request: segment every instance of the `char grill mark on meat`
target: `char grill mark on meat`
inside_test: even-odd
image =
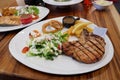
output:
[[[95,38],[95,40],[99,42],[104,49],[105,43],[103,40],[104,39],[99,38]]]
[[[73,45],[74,44],[77,42],[75,41],[71,42],[67,42],[63,43],[63,53],[64,53],[69,56],[71,56],[77,60],[85,63],[92,63],[93,61],[81,50],[77,47]],[[69,44],[69,45],[68,46],[68,44]],[[64,48],[65,48],[65,49],[64,50]],[[66,48],[67,48],[67,49],[66,50]],[[72,43],[72,44],[71,44],[71,43]]]
[[[91,45],[91,49],[92,48],[98,52],[102,57],[103,53],[96,45],[97,44],[95,44],[90,41],[87,42],[90,47]]]
[[[99,36],[92,34],[88,35],[85,35],[81,36],[81,38],[77,41],[72,41],[63,43],[62,48],[64,54],[65,52],[65,54],[74,58],[79,61],[86,63],[93,63],[99,61],[101,59],[105,52],[105,44],[106,44],[103,38]]]
[[[74,47],[74,52],[73,57],[79,61],[87,63],[92,63],[92,60],[85,54],[84,53],[83,51],[82,51],[78,48],[73,45]]]
[[[94,62],[98,61],[97,60],[97,59],[89,50],[90,47],[85,44],[82,45],[79,41],[79,44],[82,46],[77,46],[82,50],[83,50],[84,53]],[[85,47],[86,46],[88,47]]]
[[[98,43],[95,39],[91,38],[89,41],[91,42],[96,46],[103,52],[105,51],[105,50],[100,43]]]
[[[79,44],[80,42],[83,46],[84,45],[85,48],[92,54],[99,60],[101,57],[101,56],[97,51],[96,49],[98,48],[95,48],[94,44],[90,44],[89,40],[88,42],[87,40],[86,44],[82,44],[79,40]]]
[[[98,58],[99,61],[104,53],[92,43],[89,41],[87,43],[90,47],[96,51],[97,52],[93,54],[96,55]]]
[[[104,48],[105,44],[106,44],[102,37],[100,37],[97,35],[94,34],[89,37],[94,39],[99,43],[100,43],[103,48]]]
[[[92,60],[85,54],[83,54],[85,53],[79,50],[78,52],[74,53],[75,54],[78,56],[80,61],[87,63],[92,63]]]
[[[97,60],[95,56],[90,52],[89,52],[87,48],[86,48],[82,45],[78,42],[80,41],[76,41],[76,43],[71,45],[77,46],[75,47],[78,48],[85,54],[93,61],[91,62],[96,62]]]
[[[62,44],[63,53],[64,53],[69,56],[72,56],[73,55],[73,51],[69,48],[73,48],[72,47],[69,43],[70,42],[66,42]]]
[[[77,54],[78,53],[74,54],[73,53],[73,58],[74,58],[78,61],[86,61],[84,59],[80,58],[79,57]]]

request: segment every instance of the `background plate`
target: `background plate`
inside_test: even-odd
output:
[[[22,25],[24,24],[22,24],[18,26],[5,26],[7,27],[3,26],[0,26],[0,32],[3,32],[15,30],[19,29],[24,28],[33,24],[41,20],[49,14],[49,9],[44,7],[39,6],[39,7],[37,5],[38,10],[39,9],[40,13],[39,14],[39,18],[35,20],[28,24]],[[18,8],[21,6],[17,7]]]
[[[83,1],[84,0],[74,0],[63,2],[57,2],[53,0],[43,0],[44,2],[51,5],[60,6],[68,6],[77,4]]]
[[[104,37],[106,44],[105,49],[105,53],[102,59],[99,61],[95,63],[91,64],[87,64],[79,62],[75,60],[70,57],[63,55],[61,55],[56,58],[52,61],[47,60],[43,59],[42,59],[39,57],[27,57],[26,55],[22,54],[21,50],[22,50],[24,46],[25,48],[26,42],[29,38],[29,34],[32,30],[36,29],[40,31],[41,31],[42,25],[50,20],[57,20],[62,21],[62,18],[64,17],[60,17],[56,18],[50,19],[43,21],[39,22],[39,23],[32,25],[21,31],[10,41],[9,48],[10,51],[12,56],[17,60],[27,66],[33,69],[44,72],[53,74],[66,75],[80,74],[90,72],[98,69],[101,68],[106,65],[110,62],[113,56],[114,51],[113,48],[112,44],[110,40],[107,35]],[[90,25],[93,27],[96,27],[96,25],[94,24]],[[82,18],[80,19],[83,21],[88,21]]]

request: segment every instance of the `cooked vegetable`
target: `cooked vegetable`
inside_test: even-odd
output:
[[[43,33],[54,33],[62,29],[63,27],[61,23],[59,21],[55,20],[52,20],[48,22],[44,24],[43,23],[42,29]],[[49,30],[46,29],[49,28]]]

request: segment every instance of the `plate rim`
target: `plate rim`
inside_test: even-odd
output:
[[[68,6],[77,4],[83,1],[84,0],[80,0],[77,2],[72,3],[66,2],[58,2],[52,3],[51,1],[51,3],[48,1],[47,0],[43,0],[44,2],[50,5],[59,6]],[[52,1],[53,1],[54,0],[52,0]],[[64,4],[63,5],[63,3],[64,3]]]
[[[30,23],[22,26],[23,25],[17,26],[12,26],[10,27],[15,27],[17,28],[9,29],[3,29],[1,30],[0,28],[0,32],[6,32],[20,29],[28,27],[40,21],[46,17],[50,12],[51,11],[47,8],[42,6],[35,6],[39,8],[41,14],[41,12],[40,8],[46,9],[46,13],[47,12],[44,16],[43,18],[39,18],[33,22]],[[23,7],[21,6],[12,6],[17,8],[18,7]],[[4,28],[10,28],[8,27],[10,26],[6,27]],[[4,27],[2,26],[0,26],[0,27]],[[39,15],[40,15],[40,14],[39,13]]]
[[[102,65],[94,69],[94,68],[84,72],[77,72],[77,73],[73,73],[73,74],[70,73],[60,73],[58,72],[59,73],[49,72],[49,71],[44,71],[44,70],[41,70],[34,67],[33,68],[34,64],[31,65],[31,64],[26,63],[26,62],[22,61],[20,59],[18,59],[19,58],[14,55],[14,50],[12,50],[12,45],[13,45],[16,36],[17,36],[22,33],[21,32],[24,32],[24,30],[26,30],[27,28],[24,29],[14,36],[11,40],[9,44],[9,50],[11,55],[11,54],[15,59],[26,66],[32,69],[37,70],[37,71],[45,72],[45,73],[49,73],[49,74],[57,74],[57,75],[76,75],[76,74],[83,74],[83,73],[88,73],[88,72],[91,72],[101,68],[107,65],[108,63],[110,63],[111,60],[112,60],[114,54],[114,48],[113,48],[113,45],[110,39],[107,35],[105,35],[106,39],[109,41],[110,44],[111,51],[113,51],[111,53],[112,56],[109,59],[106,63],[104,63],[104,65]],[[51,19],[44,20],[44,21],[48,21],[52,19],[62,18],[63,17],[51,18]],[[33,25],[36,25],[42,23],[43,21]],[[30,28],[30,27],[27,27]],[[86,20],[86,19],[85,19]],[[88,21],[88,20],[87,20]],[[32,27],[32,26],[31,26]],[[33,66],[32,65],[33,65]]]

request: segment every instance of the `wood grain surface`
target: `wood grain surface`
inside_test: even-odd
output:
[[[48,19],[63,16],[69,15],[81,17],[91,21],[101,27],[105,27],[108,28],[108,32],[107,33],[113,44],[114,48],[114,56],[112,60],[109,64],[102,68],[95,71],[83,74],[74,75],[70,76],[57,75],[49,74],[34,70],[30,68],[29,68],[15,60],[10,53],[8,48],[10,40],[20,31],[23,29],[8,32],[4,32],[0,33],[0,75],[3,74],[7,74],[7,75],[23,77],[31,79],[44,80],[120,80],[120,17],[115,8],[113,5],[107,8],[106,10],[102,11],[98,11],[94,10],[93,12],[93,7],[89,9],[85,9],[82,4],[78,4],[78,5],[71,6],[67,8],[61,8],[53,6],[47,5],[45,6],[47,7],[51,10],[50,11],[49,15],[43,20]],[[0,77],[3,78],[5,77]],[[14,3],[13,5],[15,5]],[[11,80],[12,78],[11,79],[9,78]]]
[[[13,6],[17,6],[16,0],[0,0],[0,8],[8,7]]]

